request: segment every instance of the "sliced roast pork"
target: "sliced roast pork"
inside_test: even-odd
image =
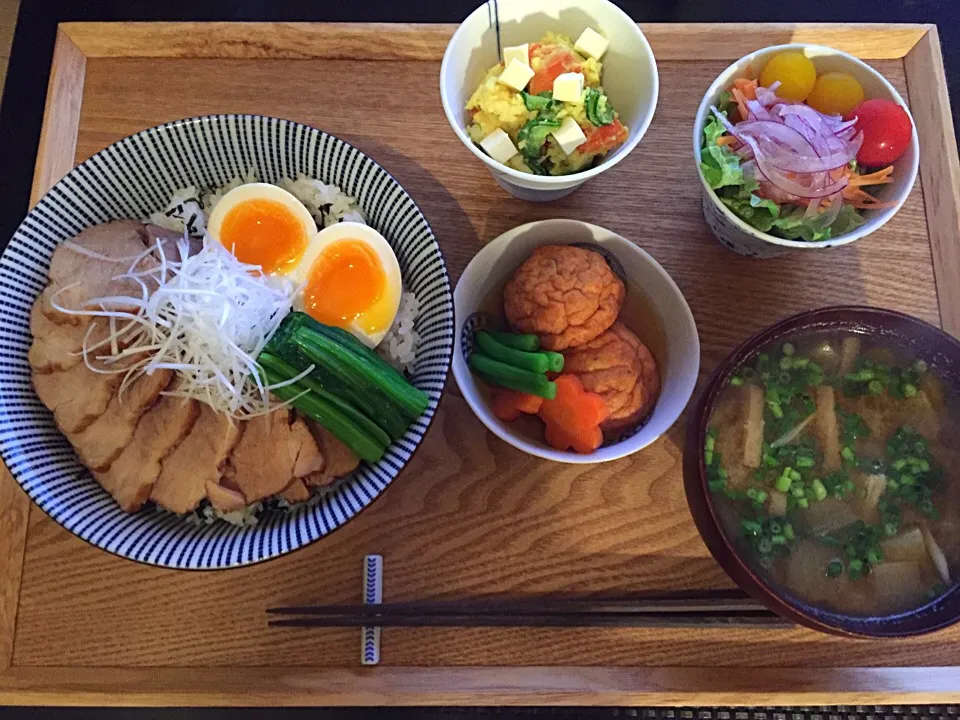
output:
[[[190,433],[171,454],[163,460],[159,477],[151,492],[151,498],[161,506],[176,513],[192,512],[208,494],[207,488],[211,485],[219,487],[224,465],[240,439],[244,424],[216,411],[208,405],[202,403],[199,416]],[[228,495],[219,494],[234,501],[220,499],[227,505],[234,505],[236,500]]]
[[[281,496],[285,501],[291,505],[304,502],[310,499],[311,495],[311,491],[301,478],[295,478],[291,484],[282,492]]]
[[[187,436],[199,416],[200,408],[198,402],[173,396],[165,396],[140,418],[131,441],[114,461],[106,472],[93,474],[111,494],[125,511],[132,512],[138,510],[149,498],[153,487],[161,471],[161,463]]]
[[[103,414],[80,433],[67,435],[84,465],[95,471],[105,471],[131,441],[140,417],[157,402],[161,392],[167,387],[173,376],[173,371],[162,369],[149,374],[144,374],[132,381],[128,387],[114,395]]]
[[[142,223],[131,220],[120,220],[87,228],[69,242],[59,246],[52,254],[49,273],[49,285],[42,297],[43,311],[52,322],[82,325],[88,321],[86,317],[61,313],[53,307],[54,298],[59,306],[74,310],[84,309],[84,304],[89,300],[107,295],[128,294],[139,294],[141,288],[131,281],[115,281],[114,277],[127,271],[136,257],[144,252],[146,234]]]
[[[89,325],[85,324],[78,325],[57,323],[49,319],[42,309],[42,299],[38,298],[31,309],[30,326],[33,341],[28,354],[28,360],[34,372],[43,373],[68,370],[83,361],[81,351]]]
[[[240,441],[230,457],[225,485],[242,492],[248,504],[254,503],[282,492],[298,477],[304,477],[323,467],[323,458],[317,445],[303,421],[294,417],[289,409],[281,408],[274,412],[251,419],[247,423]]]
[[[215,508],[221,512],[225,513],[241,511],[246,507],[246,500],[242,493],[213,482],[208,481],[206,486],[207,498]]]
[[[55,421],[60,429],[68,435],[81,432],[89,426],[104,413],[110,401],[123,379],[123,373],[102,374],[91,371],[85,364],[79,364],[67,371],[33,375],[33,384],[39,398],[54,414]]]
[[[319,447],[325,461],[324,466],[321,470],[310,474],[304,478],[307,485],[314,487],[322,487],[332,484],[336,479],[352,472],[357,468],[360,462],[360,458],[332,433],[323,426],[313,420],[306,420],[307,424]]]

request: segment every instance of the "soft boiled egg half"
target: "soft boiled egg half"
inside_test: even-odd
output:
[[[340,222],[321,231],[311,240],[294,275],[302,289],[295,303],[295,308],[305,312],[321,323],[344,328],[370,347],[378,345],[392,325],[398,311],[402,290],[401,272],[395,253],[382,235],[368,225],[352,222]]]
[[[212,210],[207,223],[207,230],[210,236],[231,251],[241,262],[260,266],[266,274],[290,274],[298,267],[312,239],[317,233],[317,225],[309,210],[291,193],[275,185],[264,183],[251,183],[236,187],[225,194]]]

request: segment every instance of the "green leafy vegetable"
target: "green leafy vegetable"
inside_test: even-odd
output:
[[[589,121],[597,127],[611,124],[614,119],[614,111],[608,100],[607,96],[595,88],[587,88],[584,101],[586,114]]]
[[[732,195],[726,194],[718,194],[719,199],[737,215],[751,226],[763,232],[770,232],[780,214],[780,206],[771,200],[762,198],[750,191],[754,182],[747,182],[737,187]]]
[[[772,224],[776,234],[787,239],[817,242],[831,239],[850,232],[864,224],[864,219],[858,214],[853,206],[844,203],[835,221],[828,226],[824,227],[821,215],[810,218],[805,217],[806,207],[796,207],[788,213],[782,215]]]
[[[707,183],[714,190],[729,186],[739,186],[743,184],[744,179],[739,157],[728,148],[713,144],[703,148],[701,152],[700,168]]]
[[[546,174],[540,162],[541,151],[546,140],[550,133],[559,128],[561,124],[559,120],[540,115],[528,121],[521,129],[518,135],[518,146],[528,164],[535,173]]]
[[[532,95],[524,91],[520,91],[526,110],[537,111],[549,108],[553,103],[553,95],[551,91],[545,91],[536,95]]]
[[[315,367],[308,379],[317,383],[319,387],[355,407],[376,423],[394,440],[402,437],[410,423],[422,414],[430,400],[425,393],[412,385],[397,371],[376,354],[343,330],[326,326],[303,313],[293,312],[286,317],[277,331],[267,344],[264,353],[278,358],[294,368],[297,375],[311,365]]]
[[[720,112],[729,117],[729,112],[735,105],[735,101],[731,92],[729,91],[722,91],[720,94],[715,105]]]
[[[325,390],[316,382],[307,377],[293,384],[273,389],[273,393],[283,401],[290,402],[305,415],[320,423],[360,457],[370,462],[376,462],[383,454],[391,439],[376,424],[353,406]],[[299,374],[295,368],[268,353],[262,353],[258,359],[262,373],[268,383],[276,385],[289,380]]]

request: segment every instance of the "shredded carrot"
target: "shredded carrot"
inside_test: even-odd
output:
[[[848,184],[842,192],[843,199],[852,206],[858,209],[880,209],[893,207],[896,203],[880,201],[861,188],[869,186],[893,183],[892,173],[895,166],[891,165],[876,172],[865,175],[861,175],[844,168],[845,174],[848,178]]]
[[[746,99],[742,91],[736,87],[731,88],[731,94],[736,102],[739,115],[741,120],[745,120],[750,116],[746,104]]]
[[[739,78],[734,81],[734,87],[740,91],[746,100],[757,100],[757,89],[758,85],[757,81],[746,78]]]
[[[716,140],[716,145],[721,146],[736,144],[737,140],[734,136],[730,135],[721,135]]]
[[[536,414],[540,409],[544,400],[543,398],[529,394],[498,387],[494,393],[492,408],[495,416],[504,421],[514,421],[522,414]]]
[[[894,182],[892,176],[894,168],[893,164],[887,167],[870,174],[865,175],[861,175],[857,173],[850,173],[849,184],[854,187],[887,184]]]
[[[855,208],[862,209],[880,209],[894,207],[896,203],[881,201],[859,188],[851,186],[847,186],[842,192],[843,200]]]
[[[555,399],[544,401],[538,413],[545,424],[545,439],[553,447],[559,450],[573,449],[579,453],[585,454],[595,451],[603,443],[603,434],[599,424],[608,416],[609,411],[603,398],[594,393],[585,391],[580,379],[574,375],[565,374],[556,377],[557,393]]]

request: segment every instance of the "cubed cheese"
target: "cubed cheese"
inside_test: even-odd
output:
[[[553,86],[553,99],[561,102],[580,103],[584,86],[584,75],[581,73],[574,73],[563,73],[556,77]]]
[[[483,139],[480,143],[481,146],[488,155],[496,161],[504,164],[519,152],[508,135],[503,129],[498,128]]]
[[[575,44],[575,48],[578,52],[598,60],[602,57],[609,45],[609,41],[591,28],[586,28],[578,39]]]
[[[509,65],[513,59],[519,60],[520,62],[529,67],[529,43],[516,46],[506,47],[503,50],[503,60],[505,65]]]
[[[498,78],[499,82],[518,91],[523,90],[535,73],[529,66],[516,59],[512,59],[507,65],[505,69]]]
[[[573,151],[587,139],[579,125],[572,117],[566,117],[558,130],[553,131],[552,135],[566,155],[570,155]]]

